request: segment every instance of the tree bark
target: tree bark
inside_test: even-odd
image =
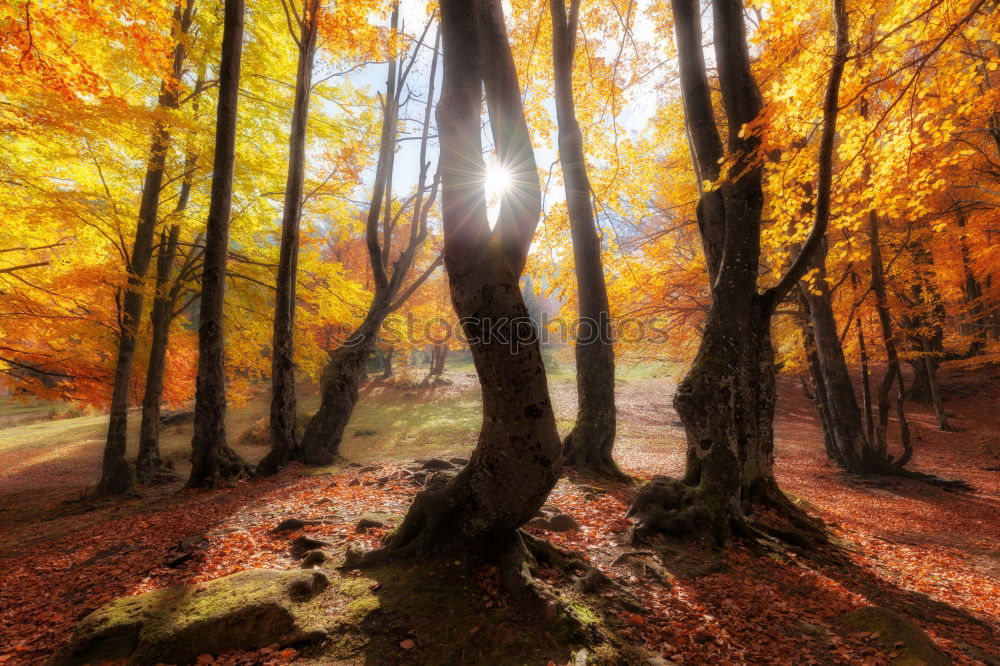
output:
[[[187,487],[212,487],[247,474],[250,468],[228,445],[226,439],[226,387],[224,321],[224,301],[234,174],[240,67],[244,24],[244,0],[225,0],[222,46],[219,73],[217,120],[210,207],[207,222],[199,316],[199,353],[192,448],[192,467]]]
[[[257,472],[265,475],[273,474],[295,457],[297,448],[295,371],[294,356],[294,328],[300,224],[305,173],[307,127],[312,83],[312,73],[316,50],[317,29],[321,0],[304,0],[298,36],[293,35],[298,45],[298,63],[289,144],[289,157],[282,222],[282,231],[276,282],[276,293],[271,354],[272,368],[272,396],[270,410],[271,449],[258,465]]]
[[[161,458],[159,444],[159,424],[170,327],[176,315],[174,310],[181,292],[185,274],[195,259],[195,252],[191,255],[171,285],[171,276],[178,252],[180,225],[174,222],[168,231],[161,232],[157,261],[156,290],[150,316],[152,332],[150,354],[143,397],[139,447],[136,468],[137,477],[140,483],[151,483],[163,478],[173,478],[173,465]],[[189,152],[174,214],[179,215],[186,209],[189,202],[196,156]]]
[[[426,219],[436,196],[438,182],[435,176],[430,195],[425,201],[429,164],[426,160],[437,63],[437,44],[432,61],[420,148],[420,167],[407,245],[389,267],[395,217],[391,214],[391,178],[396,144],[400,93],[404,79],[397,80],[397,64],[395,58],[389,62],[382,126],[380,151],[366,224],[366,242],[375,285],[375,293],[363,323],[345,345],[331,353],[323,375],[320,408],[308,423],[296,457],[301,462],[311,465],[327,465],[336,460],[343,433],[357,403],[359,383],[364,376],[367,359],[375,349],[379,332],[386,317],[401,305],[438,265],[437,259],[405,289],[403,285],[419,249],[427,235]],[[398,7],[394,7],[391,28],[397,29]],[[382,239],[380,243],[379,222],[384,205],[386,215],[382,220]]]
[[[382,358],[383,356],[383,368],[382,379],[390,379],[393,375],[393,358],[395,354],[394,348],[390,347],[383,351]]]
[[[321,381],[321,406],[307,424],[297,456],[298,460],[304,464],[319,466],[331,464],[337,460],[340,442],[358,400],[360,382],[365,377],[368,359],[375,349],[377,332],[386,315],[380,306],[371,310],[367,319],[344,344],[332,352]]]
[[[670,491],[651,502],[637,500],[630,512],[640,517],[635,528],[640,533],[661,525],[664,511],[688,522],[697,514],[718,545],[727,546],[734,536],[750,536],[753,532],[748,518],[754,506],[772,507],[803,528],[813,523],[779,491],[773,475],[774,353],[770,338],[771,317],[777,305],[804,275],[822,242],[829,219],[833,152],[840,80],[848,52],[846,12],[842,0],[834,0],[836,49],[824,100],[817,194],[812,229],[792,263],[777,284],[761,293],[756,288],[761,249],[762,174],[756,155],[761,141],[743,128],[757,117],[763,105],[750,66],[742,4],[739,0],[712,1],[715,56],[728,128],[728,152],[734,157],[729,176],[702,191],[697,213],[713,295],[698,353],[675,395],[674,405],[684,425],[688,441],[686,490]],[[721,150],[701,44],[700,5],[694,0],[672,0],[686,122],[698,181],[718,178]],[[655,480],[639,496],[646,498],[664,483]]]
[[[558,478],[561,467],[561,450],[535,327],[531,321],[518,283],[540,214],[541,198],[537,171],[499,0],[442,0],[441,28],[444,46],[444,84],[437,108],[443,191],[444,256],[452,300],[468,340],[482,389],[483,419],[478,442],[468,465],[454,476],[438,475],[414,500],[400,528],[392,536],[384,553],[395,555],[452,549],[472,549],[494,558],[512,541],[518,527],[535,515]],[[486,88],[490,124],[500,161],[518,184],[503,196],[496,225],[491,231],[487,217],[483,177],[485,173],[480,130],[480,102],[483,82]]]
[[[137,339],[144,299],[144,283],[151,260],[166,156],[171,140],[168,128],[162,121],[157,121],[154,128],[149,157],[142,188],[137,227],[127,267],[129,275],[121,307],[118,346],[109,416],[109,423],[102,463],[102,475],[96,491],[100,494],[120,494],[130,489],[134,482],[132,470],[125,458],[132,372]],[[175,109],[178,105],[178,88],[186,53],[185,38],[191,23],[194,1],[184,6],[179,2],[175,7],[174,14],[176,43],[173,51],[172,80],[164,80],[161,84],[158,102],[159,109]]]
[[[909,428],[904,409],[905,393],[902,378],[901,366],[896,347],[889,310],[879,238],[879,219],[876,211],[869,211],[869,238],[872,275],[872,285],[887,358],[887,372],[878,388],[877,401],[878,419],[875,430],[876,434],[876,445],[880,453],[899,467],[905,466],[912,455]],[[890,393],[894,383],[897,384],[896,408],[900,431],[900,440],[904,450],[900,458],[894,461],[889,457],[887,435],[890,407]]]
[[[975,274],[970,254],[968,236],[966,229],[966,218],[964,212],[960,212],[957,219],[958,226],[961,231],[959,241],[964,281],[964,295],[968,312],[966,328],[973,338],[965,357],[970,358],[981,354],[985,351],[987,339],[987,317],[983,305],[983,290]]]
[[[559,156],[563,175],[574,257],[578,297],[580,332],[575,343],[578,412],[574,427],[563,441],[564,463],[586,473],[621,480],[628,478],[617,466],[612,456],[616,427],[614,350],[611,332],[609,306],[601,253],[602,249],[590,197],[591,187],[587,170],[581,130],[576,115],[572,80],[575,39],[580,0],[572,0],[568,13],[564,0],[549,0],[552,24],[553,63],[558,131]]]
[[[179,225],[173,224],[168,232],[161,233],[159,254],[157,261],[157,290],[151,313],[152,339],[143,400],[138,457],[136,467],[139,483],[150,483],[171,470],[171,466],[161,458],[159,446],[159,424],[166,355],[169,339],[169,329],[173,319],[172,312],[174,301],[168,294],[170,275],[176,257],[180,231]]]
[[[861,474],[874,473],[884,468],[885,460],[873,448],[866,435],[859,406],[841,344],[832,305],[832,297],[825,270],[826,244],[817,253],[815,260],[816,276],[811,284],[800,283],[800,289],[808,302],[811,325],[816,347],[817,361],[827,400],[829,422],[838,455],[833,459],[848,471]]]

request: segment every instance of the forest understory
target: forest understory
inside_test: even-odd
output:
[[[99,441],[61,448],[52,456],[36,456],[9,440],[0,449],[0,467],[7,470],[0,492],[0,663],[41,664],[67,642],[78,620],[113,598],[183,584],[199,583],[249,569],[294,569],[300,565],[302,537],[322,542],[331,559],[321,565],[343,607],[327,611],[339,621],[326,639],[313,644],[198,656],[198,663],[486,664],[649,663],[706,664],[908,664],[909,646],[891,641],[878,628],[850,626],[844,615],[868,606],[891,609],[915,621],[946,656],[958,664],[997,663],[1000,646],[1000,450],[992,400],[1000,387],[1000,369],[988,367],[969,372],[942,371],[941,380],[956,432],[938,431],[930,406],[913,405],[914,469],[970,483],[973,492],[952,492],[911,479],[868,479],[843,475],[821,455],[822,441],[813,406],[791,377],[779,382],[776,463],[779,484],[802,506],[827,522],[833,544],[811,554],[791,549],[763,554],[741,547],[725,553],[704,576],[689,575],[711,556],[691,552],[688,569],[625,542],[631,521],[624,516],[639,486],[603,483],[568,474],[559,481],[544,511],[569,514],[580,528],[561,531],[528,526],[528,531],[581,554],[635,598],[635,612],[608,605],[606,595],[581,593],[552,569],[546,576],[586,621],[669,661],[601,661],[603,652],[589,645],[589,661],[569,661],[586,644],[551,617],[548,621],[504,595],[496,565],[469,560],[430,560],[397,568],[390,565],[359,572],[336,568],[347,550],[376,547],[426,480],[412,461],[466,456],[476,435],[475,381],[468,372],[451,372],[452,384],[429,389],[393,388],[373,379],[365,388],[366,401],[349,428],[344,464],[317,470],[293,465],[278,475],[212,491],[184,491],[176,484],[145,488],[123,500],[82,499],[99,463]],[[673,379],[662,376],[619,380],[619,463],[639,481],[658,474],[681,475],[685,440],[672,406]],[[413,405],[447,410],[468,400],[469,411],[429,438]],[[559,375],[550,384],[561,428],[573,412],[574,384]],[[408,401],[410,447],[382,448],[400,425],[387,409]],[[238,450],[249,459],[263,456],[267,447],[244,442]],[[276,526],[291,517],[308,523],[276,534]],[[71,420],[37,422],[32,428],[67,427]],[[358,529],[359,519],[374,511],[376,526]]]

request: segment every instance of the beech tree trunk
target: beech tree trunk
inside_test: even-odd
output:
[[[448,351],[448,346],[446,342],[436,343],[432,345],[431,353],[430,376],[439,376],[443,375]]]
[[[824,385],[828,420],[837,453],[834,460],[848,471],[861,474],[880,472],[886,461],[872,446],[865,433],[862,416],[842,348],[832,305],[832,296],[826,278],[825,262],[826,250],[825,245],[818,250],[815,260],[816,274],[813,283],[799,285],[800,289],[807,300],[820,378]]]
[[[383,351],[383,368],[382,379],[390,379],[393,375],[393,360],[395,353],[395,349],[390,347]]]
[[[225,0],[222,47],[220,60],[215,148],[210,207],[207,221],[199,315],[199,353],[192,447],[192,467],[187,487],[211,487],[247,474],[250,468],[228,445],[226,439],[226,387],[224,321],[224,300],[234,173],[240,67],[244,24],[244,0]]]
[[[974,271],[968,243],[968,236],[965,230],[966,226],[966,220],[964,212],[960,212],[957,219],[957,223],[961,231],[959,240],[964,280],[964,292],[966,304],[968,311],[966,330],[973,337],[966,355],[967,359],[979,355],[985,351],[987,339],[987,317],[983,304],[983,291]]]
[[[469,343],[482,390],[483,420],[478,442],[468,465],[454,476],[438,474],[424,491],[416,496],[400,528],[392,535],[385,552],[397,554],[445,550],[451,548],[470,549],[495,558],[510,543],[518,527],[535,515],[558,478],[561,467],[561,449],[536,331],[529,315],[518,283],[540,214],[540,186],[503,17],[500,0],[442,0],[441,26],[444,48],[444,84],[437,108],[443,191],[444,256],[452,300]],[[482,156],[480,102],[485,82],[490,123],[499,159],[517,184],[503,195],[496,225],[491,231],[487,217],[484,187],[485,164]]]
[[[654,479],[640,494],[629,513],[638,516],[634,535],[665,529],[678,523],[703,525],[719,545],[728,545],[734,536],[753,535],[748,516],[755,505],[776,509],[801,529],[815,525],[779,491],[773,475],[774,353],[770,338],[771,318],[778,303],[805,274],[822,243],[829,219],[833,152],[840,80],[848,52],[846,11],[842,0],[834,0],[836,47],[825,97],[813,227],[791,265],[776,285],[759,293],[757,283],[761,249],[762,176],[759,163],[754,161],[760,140],[743,128],[758,116],[763,104],[750,67],[742,1],[714,0],[712,4],[713,43],[728,132],[728,150],[734,162],[729,173],[738,174],[701,193],[697,214],[713,296],[698,353],[675,395],[674,405],[684,425],[688,443],[687,468],[682,488],[664,479]],[[715,120],[701,40],[700,3],[695,0],[672,0],[685,118],[697,182],[717,181],[724,154]]]
[[[568,14],[564,0],[550,0],[556,109],[558,122],[558,142],[575,263],[580,325],[575,347],[578,412],[574,427],[563,442],[564,463],[586,473],[622,480],[628,477],[619,470],[612,456],[616,426],[614,349],[611,334],[609,306],[601,254],[601,241],[597,228],[590,195],[591,187],[587,170],[581,130],[576,116],[572,85],[573,58],[580,0],[572,0]]]
[[[272,377],[272,394],[270,410],[270,452],[258,463],[257,472],[263,474],[273,474],[295,457],[297,447],[294,348],[294,328],[300,224],[305,173],[306,138],[312,83],[312,73],[316,49],[317,27],[320,0],[304,0],[298,35],[293,35],[298,45],[298,63],[289,144],[289,159],[282,220],[282,232],[276,283],[276,292],[271,355]]]
[[[321,381],[321,405],[306,427],[297,459],[305,464],[318,466],[331,464],[337,460],[343,434],[358,400],[360,382],[365,377],[368,360],[376,347],[376,335],[386,315],[382,306],[369,310],[369,317],[345,343],[331,353]]]
[[[894,383],[897,385],[896,402],[896,409],[900,430],[900,440],[904,450],[900,458],[893,462],[899,467],[904,466],[912,456],[909,428],[905,413],[905,389],[903,384],[901,366],[896,347],[888,304],[880,246],[879,233],[879,219],[876,211],[869,211],[869,238],[872,273],[872,285],[887,358],[887,372],[878,388],[877,403],[876,445],[881,455],[892,461],[888,453],[888,440],[887,435],[890,407],[890,393]]]
[[[119,315],[118,346],[109,416],[109,423],[102,463],[102,475],[97,488],[98,494],[120,494],[130,489],[134,482],[132,470],[125,458],[132,372],[138,333],[144,300],[144,283],[151,260],[166,156],[171,141],[168,127],[158,120],[154,128],[149,157],[142,188],[137,227],[128,262],[128,283],[121,301]],[[178,88],[176,82],[180,79],[186,52],[185,38],[191,23],[194,1],[185,8],[179,2],[174,11],[176,44],[174,48],[172,68],[173,81],[164,80],[161,84],[158,104],[160,108],[178,108]]]
[[[152,333],[151,344],[142,409],[139,446],[136,468],[139,483],[150,483],[162,478],[173,477],[173,465],[161,458],[159,444],[159,426],[165,369],[166,353],[168,349],[170,327],[176,315],[175,309],[187,273],[192,267],[198,256],[198,252],[192,252],[171,285],[172,274],[178,251],[180,224],[174,223],[168,231],[161,232],[157,262],[156,291],[150,316]],[[186,209],[190,198],[193,174],[196,157],[189,153],[174,215],[179,215]]]
[[[140,483],[151,483],[161,475],[170,471],[170,466],[161,458],[159,444],[159,426],[166,355],[169,339],[169,329],[173,319],[172,312],[175,302],[168,293],[170,276],[177,252],[180,230],[180,226],[174,223],[168,232],[161,233],[157,267],[156,293],[151,314],[152,338],[142,409],[139,446],[136,469]]]
[[[308,423],[296,458],[307,465],[327,465],[336,460],[343,434],[358,399],[358,386],[364,376],[368,358],[375,350],[379,332],[386,317],[401,305],[439,265],[439,259],[433,262],[404,289],[404,281],[427,234],[426,220],[436,196],[438,181],[435,177],[430,196],[425,200],[429,163],[426,159],[438,56],[436,44],[432,61],[420,148],[420,168],[407,243],[394,261],[389,262],[396,217],[391,212],[391,183],[399,109],[399,96],[404,80],[397,80],[397,64],[395,58],[389,62],[382,125],[380,151],[366,224],[366,242],[375,285],[375,293],[362,325],[341,348],[331,352],[323,374],[320,408]],[[392,12],[391,26],[395,29],[398,22],[398,5]],[[379,222],[384,205],[385,211],[380,235]],[[414,56],[422,42],[422,36]]]

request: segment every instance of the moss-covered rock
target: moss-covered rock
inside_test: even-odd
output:
[[[329,583],[324,573],[299,569],[290,571],[251,570],[199,584],[165,589],[112,601],[84,618],[74,631],[70,644],[54,658],[53,664],[82,664],[125,659],[130,663],[142,664],[163,662],[181,664],[193,662],[200,654],[216,654],[229,648],[254,649],[277,643],[282,644],[318,638],[322,635],[309,630],[297,612],[297,607],[323,591]]]
[[[913,620],[890,609],[872,606],[854,610],[841,617],[841,622],[853,630],[858,631],[877,633],[877,638],[887,650],[900,652],[892,661],[893,666],[947,666],[953,663],[951,659],[938,648]]]

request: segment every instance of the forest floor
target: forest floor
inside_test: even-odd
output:
[[[840,618],[850,610],[867,606],[889,607],[913,619],[956,664],[1000,663],[1000,620],[1000,368],[961,372],[943,369],[942,382],[956,432],[938,431],[929,406],[910,405],[916,450],[911,468],[969,482],[974,492],[953,492],[904,479],[875,480],[847,477],[826,461],[813,408],[793,378],[781,378],[776,442],[777,476],[782,488],[827,522],[838,544],[837,556],[787,553],[769,558],[734,549],[715,573],[693,578],[678,574],[663,582],[620,554],[630,551],[623,538],[630,522],[623,516],[636,488],[564,477],[548,501],[577,520],[582,529],[567,532],[531,531],[583,554],[638,598],[641,613],[614,612],[603,620],[616,635],[678,664],[888,664],[902,655],[877,631],[850,629]],[[468,455],[478,427],[478,389],[471,368],[452,367],[448,384],[421,387],[369,382],[341,449],[349,463],[317,471],[294,466],[274,478],[253,480],[212,492],[181,491],[179,483],[145,490],[125,500],[85,500],[98,475],[106,418],[93,414],[0,427],[0,663],[40,663],[65,643],[80,618],[112,598],[173,585],[204,581],[251,568],[292,568],[288,536],[270,532],[284,518],[322,519],[304,532],[339,547],[375,545],[385,529],[355,530],[359,515],[373,510],[401,515],[418,486],[400,466],[413,459]],[[323,648],[265,650],[222,656],[221,663],[472,664],[566,664],[566,641],[507,601],[497,589],[495,570],[480,563],[455,561],[366,574],[360,606],[385,609],[376,633],[372,616]],[[617,457],[624,469],[641,480],[656,474],[680,475],[683,468],[683,434],[671,405],[676,368],[666,367],[624,373],[617,392],[620,415]],[[261,397],[231,411],[229,426],[233,446],[248,460],[258,460],[267,450],[256,441],[267,405]],[[572,377],[555,371],[550,382],[560,428],[569,428],[574,414],[575,386]],[[165,429],[164,450],[184,474],[190,423]],[[339,587],[352,575],[327,568]],[[422,589],[431,599],[423,606],[412,605]],[[315,395],[305,396],[303,410],[315,406]]]

